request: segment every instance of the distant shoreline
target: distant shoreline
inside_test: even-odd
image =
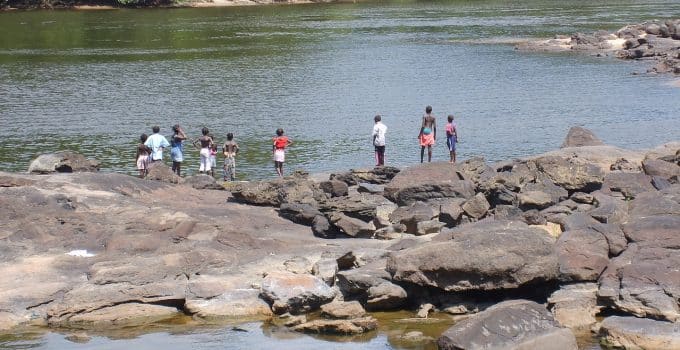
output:
[[[36,4],[35,6],[17,7],[0,7],[0,12],[11,11],[34,10],[68,10],[91,11],[126,9],[152,9],[159,8],[163,9],[190,8],[205,8],[228,7],[251,6],[276,5],[291,5],[310,4],[333,3],[354,3],[358,0],[286,0],[282,1],[272,0],[213,0],[215,1],[199,0],[195,1],[185,1],[172,4],[146,5],[127,6],[110,4],[94,1],[90,3],[86,3],[70,5],[63,5],[51,7],[45,6],[41,4]]]

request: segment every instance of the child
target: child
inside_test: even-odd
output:
[[[137,146],[136,155],[136,163],[140,178],[144,178],[148,173],[149,156],[151,152],[151,149],[145,145],[146,140],[147,142],[148,137],[145,133],[140,136],[140,142]]]
[[[210,174],[213,178],[214,176],[214,170],[216,167],[216,160],[217,150],[217,146],[213,139],[210,152],[210,159],[211,167]]]
[[[224,181],[235,181],[235,157],[239,151],[239,147],[237,143],[233,140],[234,137],[232,133],[227,133],[227,141],[224,143],[222,151],[223,151],[224,159],[223,171]]]
[[[279,177],[283,177],[283,164],[285,161],[285,148],[289,146],[293,143],[287,136],[284,136],[284,132],[282,128],[280,128],[275,131],[277,136],[272,139],[273,143],[273,154],[274,162],[277,173]]]
[[[448,122],[446,126],[447,145],[450,153],[450,162],[455,164],[456,160],[456,153],[457,133],[457,128],[454,122],[454,115],[448,115]]]
[[[208,137],[209,131],[205,126],[202,130],[202,136],[193,142],[194,147],[198,148],[198,144],[200,143],[200,162],[199,173],[204,173],[208,174],[211,170],[211,165],[210,156],[213,140],[209,135]]]
[[[186,138],[186,135],[178,123],[172,127],[174,133],[172,137],[170,142],[171,148],[172,170],[175,173],[179,176],[181,176],[181,164],[183,161],[183,142]]]

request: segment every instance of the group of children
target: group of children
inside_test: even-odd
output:
[[[157,126],[152,127],[153,134],[149,136],[145,134],[141,134],[135,157],[137,168],[142,179],[146,176],[152,163],[162,161],[163,157],[162,151],[169,146],[172,163],[172,171],[181,177],[181,166],[184,159],[184,142],[188,139],[180,125],[174,125],[170,143],[164,136],[159,134],[161,128]],[[199,173],[204,173],[214,177],[214,170],[217,166],[217,158],[218,148],[217,143],[207,127],[201,129],[202,136],[190,142],[199,152],[200,158]],[[227,133],[227,139],[222,146],[222,154],[224,158],[223,169],[223,181],[234,181],[236,177],[236,166],[235,159],[239,151],[239,145],[235,142],[233,133]],[[285,135],[283,129],[279,128],[276,132],[276,136],[272,140],[272,150],[275,166],[278,176],[283,177],[283,164],[285,160],[285,148],[291,145],[292,141]]]
[[[140,178],[147,176],[151,163],[162,161],[163,157],[162,153],[165,148],[170,147],[172,163],[172,171],[181,177],[181,167],[184,157],[184,143],[188,138],[180,125],[174,125],[170,143],[164,136],[159,134],[161,128],[155,125],[152,129],[153,133],[150,137],[142,133],[136,152],[136,164]],[[192,145],[199,150],[200,158],[199,173],[205,173],[214,176],[214,170],[217,166],[218,145],[207,127],[201,129],[202,136],[192,141]],[[432,112],[432,106],[427,106],[422,121],[418,137],[421,148],[421,164],[424,160],[424,150],[428,148],[428,163],[432,158],[432,147],[435,143],[437,134],[436,119]],[[223,169],[223,181],[234,181],[236,177],[236,166],[235,159],[239,151],[239,145],[235,142],[233,133],[227,133],[227,139],[222,146],[222,154],[224,158]],[[283,129],[279,128],[276,132],[276,136],[272,138],[272,151],[275,168],[278,176],[283,178],[283,165],[285,161],[285,149],[294,143],[284,134]],[[385,148],[387,127],[383,124],[381,115],[375,115],[372,139],[375,150],[376,166],[383,166],[385,162]],[[451,164],[456,162],[456,145],[458,141],[458,133],[453,114],[449,115],[446,127],[447,147],[449,151]]]

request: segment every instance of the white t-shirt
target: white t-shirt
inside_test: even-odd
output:
[[[385,125],[381,122],[379,122],[374,124],[372,135],[374,138],[374,145],[377,146],[385,146],[385,140],[386,142],[385,136],[387,129],[386,125]]]

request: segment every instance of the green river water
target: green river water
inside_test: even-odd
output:
[[[171,124],[181,123],[192,138],[200,136],[200,127],[209,126],[220,142],[232,131],[243,148],[237,164],[240,179],[273,177],[269,139],[279,126],[296,142],[288,154],[287,167],[322,172],[373,165],[373,150],[369,142],[373,115],[381,113],[388,128],[387,164],[407,166],[420,160],[416,137],[424,107],[431,104],[442,128],[445,114],[455,113],[460,132],[459,158],[482,156],[491,161],[535,154],[557,148],[571,125],[581,125],[591,129],[607,143],[629,148],[640,148],[680,139],[680,89],[672,86],[672,76],[631,75],[646,70],[648,64],[570,53],[520,53],[510,44],[519,40],[603,29],[612,30],[649,19],[680,17],[679,1],[481,1],[401,1],[285,6],[87,11],[20,11],[0,13],[0,126],[4,142],[0,143],[0,171],[23,171],[37,154],[64,149],[76,150],[101,161],[104,171],[134,173],[134,146],[138,136],[157,123],[168,136]],[[225,325],[205,327],[186,320],[139,329],[91,334],[88,342],[72,338],[68,332],[40,332],[0,338],[0,348],[19,349],[349,349],[432,349],[433,343],[412,344],[398,340],[398,334],[418,328],[434,338],[453,322],[445,318],[441,323],[415,326],[401,319],[413,316],[408,313],[380,314],[381,330],[359,338],[322,339],[288,333],[256,322],[240,325],[244,332]],[[187,146],[185,168],[188,175],[198,170],[198,152]],[[435,148],[435,159],[447,159],[442,141]],[[582,348],[598,348],[591,340],[585,339]]]

